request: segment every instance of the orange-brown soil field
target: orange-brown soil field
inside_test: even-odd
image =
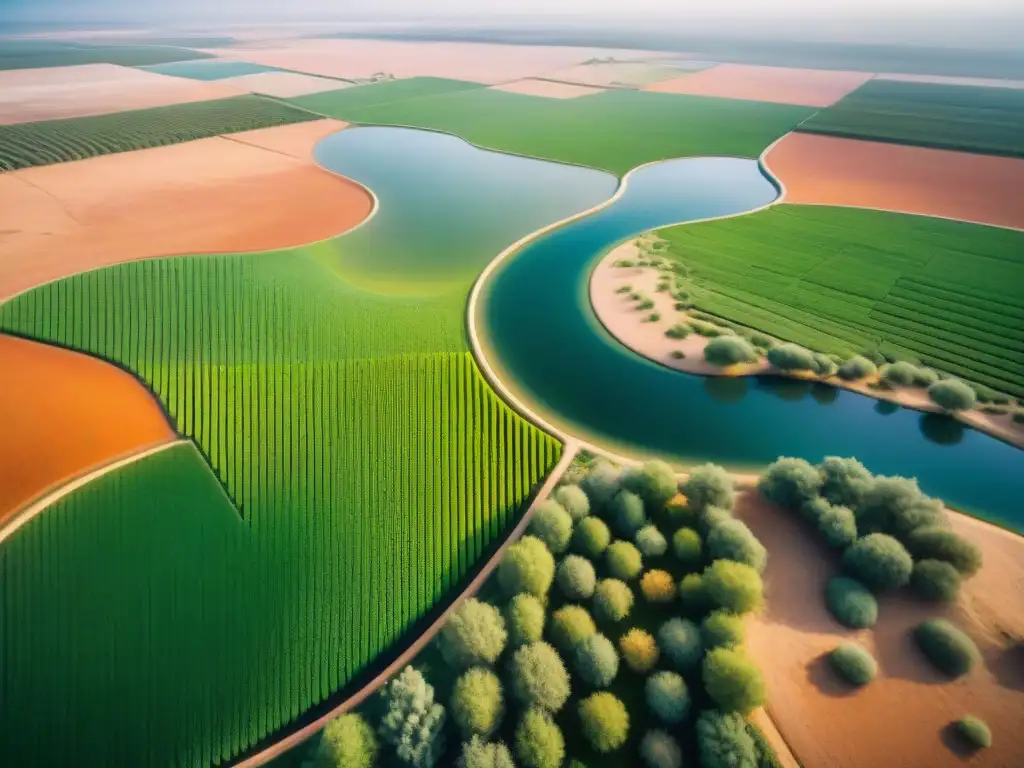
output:
[[[372,196],[360,186],[318,167],[310,154],[317,140],[342,128],[345,123],[327,120],[264,129],[163,147],[5,173],[0,176],[0,301],[37,285],[72,274],[125,261],[160,256],[273,249],[311,242],[344,232],[364,220],[372,212]]]
[[[0,125],[103,114],[177,104],[226,98],[247,93],[245,89],[214,82],[204,82],[169,76],[111,64],[92,64],[74,66],[0,71]]]
[[[0,334],[0,420],[4,425],[5,439],[0,442],[0,461],[4,479],[0,486],[0,524],[36,497],[59,484],[127,453],[177,438],[154,397],[134,377],[112,365],[86,355],[11,336]]]
[[[1024,538],[982,522],[951,512],[951,528],[984,549],[984,565],[977,575],[965,583],[956,606],[941,607],[903,592],[879,600],[879,623],[871,630],[847,630],[833,620],[824,603],[826,580],[839,572],[836,556],[795,515],[767,503],[754,491],[747,491],[738,499],[737,512],[769,550],[769,560],[765,575],[768,608],[748,625],[748,646],[765,673],[769,691],[769,712],[792,751],[806,768],[875,768],[893,766],[940,768],[968,765],[1008,768],[1019,766],[1024,744],[1021,716],[1024,711]],[[911,630],[923,619],[944,616],[975,639],[985,662],[954,682],[930,666],[912,639]],[[846,639],[858,642],[870,651],[880,666],[876,679],[857,691],[839,680],[823,656]],[[992,730],[993,746],[974,755],[966,752],[949,725],[969,713],[983,718]]]
[[[786,135],[765,156],[765,164],[786,186],[785,202],[864,207],[945,217],[986,224],[1024,229],[1024,159],[993,156],[800,133]]]
[[[817,107],[830,106],[871,78],[873,74],[861,72],[816,70],[730,64],[721,64],[714,67],[650,85],[643,90],[659,92],[708,96]]]

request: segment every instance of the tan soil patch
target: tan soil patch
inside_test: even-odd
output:
[[[0,466],[5,480],[0,484],[0,523],[37,496],[75,476],[110,461],[123,454],[177,438],[156,401],[141,383],[115,366],[75,352],[0,334],[0,417],[7,438],[0,441]]]
[[[991,225],[1024,228],[1024,197],[1019,193],[1024,187],[1024,159],[994,156],[791,132],[772,148],[765,158],[766,165],[785,185],[787,202],[864,207],[945,217]]]
[[[2,192],[17,204],[0,206],[0,300],[59,277],[129,260],[180,254],[250,251],[279,248],[311,242],[344,232],[365,219],[372,209],[372,197],[362,188],[315,165],[309,157],[317,138],[342,128],[344,123],[328,120],[243,133],[231,139],[221,137],[2,174]]]
[[[0,71],[0,124],[9,124],[112,113],[122,111],[225,98],[248,93],[242,89],[223,84],[191,80],[110,64],[91,64],[76,66]]]
[[[765,672],[769,691],[769,713],[802,765],[836,768],[875,768],[887,766],[1015,766],[1024,750],[1024,731],[1020,728],[1024,702],[1024,646],[1012,646],[1024,638],[1024,538],[962,515],[951,513],[953,529],[983,548],[985,563],[980,573],[966,582],[957,606],[943,608],[927,604],[906,593],[881,599],[879,623],[872,630],[854,631],[839,626],[827,611],[823,595],[827,579],[838,572],[835,556],[792,515],[766,503],[753,491],[740,496],[736,511],[769,550],[769,561],[765,576],[768,604],[764,614],[750,621],[747,645]],[[942,615],[971,635],[984,655],[984,666],[953,683],[933,669],[917,649],[909,633],[917,623]],[[834,675],[821,656],[846,639],[862,643],[879,662],[879,677],[859,691],[850,691]],[[993,731],[993,747],[972,758],[965,757],[945,728],[966,713],[982,717]]]
[[[732,64],[721,64],[715,67],[649,86],[645,90],[659,92],[708,96],[769,102],[816,107],[828,107],[873,77],[871,73],[755,66]]]
[[[353,85],[345,81],[287,72],[264,72],[222,79],[218,82],[241,90],[283,98],[287,98],[333,90],[339,90]]]
[[[492,85],[536,76],[598,57],[633,58],[651,58],[652,52],[567,47],[445,42],[421,42],[357,39],[303,39],[208,50],[216,56],[313,74],[354,79],[368,78],[379,72],[391,73],[395,78],[426,76],[465,80]]]
[[[500,85],[491,86],[490,89],[526,95],[560,99],[571,99],[603,92],[602,88],[536,79],[524,79]]]
[[[617,62],[583,64],[544,74],[549,79],[599,87],[620,87],[635,88],[679,77],[679,70],[666,66],[662,66],[641,62]]]
[[[1024,81],[1016,80],[944,76],[882,73],[876,75],[876,79],[897,81],[972,86],[1010,88],[1019,89],[1024,88]]]

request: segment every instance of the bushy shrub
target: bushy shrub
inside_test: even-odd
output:
[[[931,619],[921,623],[914,629],[914,637],[920,649],[934,666],[951,677],[959,677],[969,672],[980,660],[980,654],[974,642],[970,637],[946,620],[940,619]]]
[[[917,593],[926,599],[942,602],[952,602],[956,600],[961,584],[961,578],[959,573],[950,563],[939,560],[926,559],[915,562],[911,578],[911,583]]]
[[[856,643],[847,642],[841,644],[831,651],[827,657],[830,665],[839,676],[849,683],[856,686],[862,686],[874,679],[877,674],[877,663],[868,651]]]
[[[705,690],[721,711],[747,714],[763,704],[766,697],[766,687],[762,673],[755,663],[741,650],[729,648],[714,648],[706,654],[703,661],[702,674]]]
[[[522,646],[512,656],[512,661],[509,666],[512,694],[525,706],[535,706],[555,712],[561,709],[569,697],[569,674],[556,650],[546,643],[540,642]]]
[[[621,471],[618,467],[604,460],[599,460],[592,466],[587,474],[580,482],[580,486],[589,498],[592,509],[599,509],[608,503],[619,490]]]
[[[643,568],[642,556],[637,548],[629,542],[618,540],[609,545],[605,552],[605,562],[611,577],[625,581],[629,581],[638,577]]]
[[[741,617],[722,610],[716,610],[709,614],[703,621],[701,625],[701,633],[704,646],[708,650],[719,647],[733,647],[742,645],[745,636],[743,621]]]
[[[592,560],[596,559],[604,552],[611,540],[611,533],[603,520],[591,515],[584,518],[577,523],[574,530],[572,542],[572,547],[575,551]]]
[[[671,466],[662,461],[655,460],[647,462],[638,468],[630,468],[623,473],[622,480],[623,487],[639,495],[650,510],[660,510],[668,500],[676,494],[678,489],[675,474]]]
[[[639,530],[635,537],[635,543],[641,553],[645,557],[659,557],[665,554],[667,550],[668,544],[664,536],[656,526],[648,524]]]
[[[929,559],[947,562],[963,575],[968,576],[974,575],[982,566],[982,551],[978,546],[949,530],[938,526],[923,526],[912,531],[907,538],[907,548],[915,559]]]
[[[909,362],[902,361],[883,366],[880,372],[880,379],[888,384],[892,386],[910,386],[914,384],[918,374],[918,368]]]
[[[564,651],[571,651],[578,643],[596,633],[597,629],[594,621],[586,609],[578,605],[566,605],[551,614],[550,631],[552,639],[556,645]]]
[[[818,469],[803,459],[791,458],[780,458],[768,467],[758,484],[758,489],[766,499],[786,509],[798,510],[807,502],[817,496],[822,483],[822,476]]]
[[[945,517],[941,502],[926,496],[921,492],[916,480],[899,477],[874,477],[866,486],[861,500],[855,509],[858,530],[861,535],[872,533],[885,533],[904,540],[915,528],[943,524]]]
[[[392,679],[382,688],[381,697],[385,713],[379,724],[378,733],[382,740],[393,747],[399,761],[420,768],[433,768],[443,751],[445,715],[444,707],[435,701],[433,687],[428,684],[420,672],[410,666],[405,668],[400,675]]]
[[[619,656],[614,644],[605,636],[599,633],[595,633],[581,641],[575,648],[575,669],[584,681],[594,687],[605,688],[612,682],[617,674],[619,666]]]
[[[700,664],[704,651],[702,639],[698,625],[686,619],[678,618],[671,618],[662,624],[657,632],[657,640],[665,661],[674,669],[685,674],[694,669]]]
[[[523,715],[515,731],[515,753],[522,768],[560,768],[565,757],[565,747],[564,738],[561,731],[546,711],[537,707],[530,707]]]
[[[552,499],[548,499],[538,502],[528,528],[528,532],[542,541],[552,553],[558,554],[566,550],[572,535],[573,522],[570,515],[562,506]]]
[[[458,677],[454,683],[451,699],[451,711],[453,720],[466,737],[476,734],[486,737],[493,733],[499,726],[504,712],[504,698],[500,679],[491,671],[483,667],[473,667]]]
[[[508,748],[503,742],[488,743],[479,736],[473,736],[470,741],[463,743],[462,751],[457,764],[457,768],[515,768],[515,764]]]
[[[553,580],[555,567],[554,559],[550,551],[542,541],[532,536],[526,535],[508,548],[498,567],[497,572],[499,583],[504,591],[510,596],[524,592],[543,597],[547,594]]]
[[[691,329],[689,325],[680,323],[676,323],[665,331],[665,336],[674,339],[684,339],[691,333]]]
[[[710,506],[705,508],[698,521],[699,531],[706,541],[711,531],[720,525],[736,519],[730,511],[714,506]]]
[[[741,614],[751,611],[759,610],[763,604],[763,585],[760,576],[755,569],[743,563],[726,560],[719,560],[712,563],[703,573],[702,584],[703,592],[712,606],[724,609],[735,614]]]
[[[913,563],[911,556],[898,540],[885,534],[874,533],[863,537],[847,548],[843,555],[843,567],[845,571],[876,593],[899,588],[908,584],[912,573]]]
[[[504,649],[507,639],[507,633],[503,617],[497,608],[474,598],[469,598],[453,612],[441,629],[438,640],[441,653],[447,663],[453,667],[462,668],[478,665],[489,665],[494,663]]]
[[[928,387],[938,381],[939,377],[937,373],[929,368],[917,367],[915,373],[913,382],[914,386],[923,387]]]
[[[599,753],[606,753],[614,751],[624,745],[628,737],[629,725],[629,715],[623,703],[609,692],[598,692],[591,695],[579,703],[579,713],[582,732],[589,744]]]
[[[877,371],[876,365],[865,357],[859,355],[855,355],[842,364],[838,370],[838,375],[845,380],[854,380],[861,379],[873,374]]]
[[[754,347],[746,340],[736,336],[721,336],[710,340],[705,347],[704,352],[705,360],[712,365],[723,367],[740,363],[748,363],[757,361],[758,355]],[[700,331],[695,322],[690,322],[699,333]]]
[[[682,752],[677,742],[666,732],[659,730],[650,730],[645,734],[640,743],[640,754],[647,768],[682,768]]]
[[[822,515],[833,506],[823,496],[815,496],[803,504],[799,510],[802,517],[810,523],[817,527]]]
[[[687,499],[689,508],[697,515],[701,515],[709,507],[716,507],[730,511],[734,505],[734,485],[732,479],[723,467],[712,464],[706,464],[694,468],[680,489]]]
[[[645,599],[648,603],[661,604],[672,602],[676,595],[675,583],[671,575],[663,570],[652,569],[646,572],[642,578],[640,586]]]
[[[955,726],[959,734],[969,746],[975,749],[982,749],[989,748],[992,743],[992,739],[991,732],[987,725],[984,721],[977,717],[968,715],[962,718],[956,722]]]
[[[684,576],[677,586],[677,594],[685,614],[694,617],[699,617],[706,611],[708,599],[703,587],[703,576],[699,573],[692,573]]]
[[[542,637],[545,621],[545,608],[539,599],[530,593],[521,593],[514,596],[506,607],[506,625],[509,643],[515,648],[528,643],[539,641]]]
[[[857,460],[853,458],[827,457],[817,466],[822,480],[819,492],[829,503],[854,509],[858,507],[872,478],[871,473]]]
[[[565,484],[556,489],[551,497],[569,514],[573,521],[579,521],[588,515],[590,510],[590,502],[585,492],[577,484]]]
[[[844,577],[834,577],[829,580],[826,589],[826,606],[839,623],[850,628],[860,629],[875,626],[878,614],[878,605],[874,594],[858,581]]]
[[[815,371],[817,366],[813,355],[809,350],[792,343],[783,343],[769,350],[767,356],[768,361],[777,368],[788,371],[795,370]]]
[[[679,724],[688,716],[691,706],[691,700],[687,686],[682,676],[675,672],[662,670],[654,673],[647,680],[644,687],[645,699],[650,710],[661,722],[671,725]]]
[[[607,622],[619,622],[629,615],[634,602],[634,596],[632,591],[626,583],[617,579],[601,579],[595,589],[593,604],[594,611],[599,620]]]
[[[687,499],[681,492],[671,499],[664,507],[664,517],[666,522],[674,526],[681,525],[692,526],[696,525],[698,518],[697,513],[691,508]]]
[[[596,574],[593,566],[590,561],[583,557],[576,555],[568,555],[562,560],[557,569],[556,580],[563,594],[570,600],[583,600],[588,599],[592,596],[596,582]]]
[[[699,567],[703,560],[703,547],[701,537],[695,530],[683,527],[677,530],[673,535],[672,543],[674,553],[678,562],[683,568],[692,569]]]
[[[828,505],[826,508],[822,509],[818,518],[818,528],[827,544],[833,548],[842,550],[854,543],[857,538],[856,520],[853,511],[843,506]]]
[[[329,722],[323,730],[321,739],[313,756],[310,768],[371,768],[375,761],[378,751],[377,737],[370,725],[358,713],[346,713]]]
[[[953,379],[946,379],[935,382],[927,388],[927,392],[931,400],[943,408],[950,411],[967,410],[975,406],[977,399],[975,392],[964,382]]]
[[[763,572],[767,562],[767,551],[746,524],[737,519],[731,519],[716,526],[709,533],[706,541],[709,558],[713,560],[731,560],[749,565],[759,573]]]
[[[636,533],[646,522],[643,501],[637,494],[627,490],[620,490],[610,503],[609,509],[613,526],[618,534],[626,538],[632,538]]]
[[[702,712],[698,718],[696,726],[697,741],[701,768],[757,768],[757,754],[754,742],[748,732],[746,720],[740,714],[709,709]]]
[[[815,373],[824,378],[828,378],[836,374],[838,364],[827,355],[819,353],[813,353],[814,370]]]
[[[639,673],[649,672],[658,662],[660,655],[660,650],[653,636],[649,633],[642,629],[633,627],[619,638],[619,647],[621,654],[627,665],[632,671]]]

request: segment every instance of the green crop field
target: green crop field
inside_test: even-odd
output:
[[[367,106],[368,96],[391,83],[297,98],[292,102],[312,110],[357,123],[405,125],[452,132],[479,146],[541,158],[584,165],[622,175],[635,166],[655,160],[691,155],[712,154],[757,157],[770,143],[813,113],[813,109],[748,101],[623,90],[616,90],[573,99],[550,99],[475,87],[432,96],[423,95]],[[360,91],[367,95],[359,102],[350,99]]]
[[[37,40],[20,39],[0,41],[0,70],[23,69],[106,63],[128,66],[152,65],[179,61],[210,58],[210,54],[168,45],[94,45]]]
[[[264,254],[147,260],[89,272],[35,289],[0,307],[0,328],[102,355],[133,371],[154,390],[180,433],[193,438],[213,472],[190,454],[192,481],[151,470],[160,484],[123,486],[156,459],[83,488],[76,519],[102,516],[85,535],[48,511],[16,538],[18,549],[0,548],[0,572],[7,574],[0,609],[6,631],[2,654],[33,649],[29,666],[7,657],[0,669],[0,717],[17,731],[0,742],[0,765],[21,753],[40,765],[208,765],[235,755],[346,686],[444,596],[515,520],[525,498],[558,458],[560,445],[516,416],[487,386],[466,348],[464,318],[467,285],[429,298],[374,295],[351,288],[327,266],[342,240]],[[64,722],[63,738],[53,740],[41,723]],[[213,494],[217,478],[228,495]],[[38,608],[53,604],[53,617]]]
[[[1020,157],[1024,156],[1024,89],[871,80],[833,106],[820,112],[801,124],[800,131],[889,142]]]
[[[197,60],[166,63],[142,67],[141,69],[159,74],[205,81],[209,81],[266,72],[281,71],[276,68],[240,61],[218,60]]]
[[[485,87],[478,83],[430,77],[418,77],[370,84],[349,88],[306,95],[286,100],[303,108],[332,117],[342,118],[355,110],[410,99],[419,99],[468,90],[478,90]]]
[[[168,145],[229,133],[317,119],[314,115],[262,97],[247,95],[230,98],[94,116],[0,126],[0,171],[85,159],[102,155]]]
[[[1024,233],[932,218],[854,209],[784,205],[746,216],[661,230],[674,256],[690,269],[695,287],[694,299],[696,307],[721,317],[824,352],[845,355],[871,349],[913,360],[1020,397],[1024,392]]]

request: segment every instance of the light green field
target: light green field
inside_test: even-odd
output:
[[[809,108],[748,101],[621,90],[616,90],[573,99],[549,99],[475,87],[461,88],[445,94],[428,96],[423,78],[325,93],[291,101],[306,108],[355,123],[404,125],[452,132],[479,146],[541,158],[589,166],[622,175],[632,168],[655,160],[694,155],[728,155],[756,158],[768,145],[815,111]],[[374,90],[404,83],[413,95],[375,105],[366,104]],[[362,91],[362,102],[352,99]],[[440,87],[433,79],[431,88]]]
[[[784,205],[746,216],[664,229],[659,232],[671,245],[671,254],[690,268],[695,286],[694,299],[697,308],[822,352],[846,355],[870,349],[910,359],[1017,396],[1024,392],[1024,233],[933,218],[872,211],[811,206]]]
[[[426,98],[451,93],[484,88],[480,83],[428,77],[419,77],[362,85],[357,87],[311,94],[292,98],[286,100],[300,107],[332,117],[341,118],[355,110],[404,100]]]
[[[142,67],[141,69],[159,74],[205,81],[213,81],[221,79],[280,70],[273,68],[241,61],[213,60],[173,62]]]

